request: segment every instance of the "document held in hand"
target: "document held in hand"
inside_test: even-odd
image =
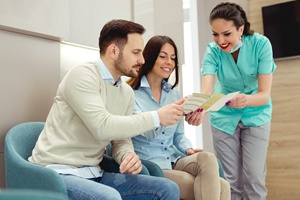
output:
[[[208,95],[199,93],[194,93],[190,96],[188,98],[182,105],[184,109],[184,113],[187,114],[198,109],[199,108],[203,108],[203,111],[201,112],[217,111],[222,108],[225,104],[227,102],[240,92],[238,91],[236,92],[230,93],[226,95],[224,94],[219,93],[219,94]]]

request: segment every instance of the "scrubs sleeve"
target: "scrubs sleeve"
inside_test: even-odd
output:
[[[259,64],[258,73],[261,74],[269,74],[273,73],[276,68],[276,66],[274,62],[273,55],[272,46],[268,38],[264,37],[263,37],[259,45],[258,44],[259,54],[258,56],[259,60]]]
[[[214,75],[217,71],[217,67],[218,65],[216,57],[217,57],[216,51],[215,49],[216,47],[213,48],[212,44],[209,44],[206,49],[202,62],[202,67],[201,72],[203,76],[206,75]]]

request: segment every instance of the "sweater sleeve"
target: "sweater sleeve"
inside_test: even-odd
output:
[[[129,139],[119,140],[114,140],[111,142],[112,146],[111,152],[112,150],[112,156],[117,163],[120,164],[124,158],[124,156],[130,152],[134,152],[134,148],[132,143],[131,138],[127,138]],[[132,94],[131,96],[129,105],[125,115],[128,116],[129,116],[133,114],[134,104],[134,94],[132,91],[131,95]]]
[[[61,87],[61,95],[78,116],[93,135],[99,140],[120,140],[132,137],[154,128],[154,123],[153,118],[150,112],[142,113],[138,115],[123,116],[110,114],[106,108],[100,93],[101,90],[105,89],[104,82],[94,68],[89,66],[81,66],[73,69],[64,80],[64,83]],[[116,94],[116,98],[118,98],[118,94]],[[133,110],[133,107],[128,110]]]
[[[124,158],[124,156],[130,152],[134,152],[134,150],[132,142],[130,138],[129,139],[121,140],[115,140],[111,142],[112,144],[112,156],[117,163],[120,164]]]

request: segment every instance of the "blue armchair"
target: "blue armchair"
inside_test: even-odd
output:
[[[40,190],[60,193],[67,197],[67,190],[63,181],[57,172],[51,169],[38,165],[28,162],[28,158],[32,155],[32,151],[41,132],[44,126],[45,122],[24,122],[26,123],[19,124],[11,128],[8,132],[5,138],[4,153],[5,163],[6,189],[13,189]],[[105,171],[119,173],[119,165],[108,155],[104,155],[103,160],[100,165]],[[147,168],[143,167],[141,174],[150,174]],[[151,167],[150,163],[148,167]]]
[[[5,138],[4,147],[5,166],[6,188],[9,189],[24,189],[41,190],[60,193],[67,196],[67,190],[63,181],[57,172],[51,169],[38,165],[28,162],[29,157],[44,126],[44,122],[28,122],[19,124],[11,128],[8,132]]]
[[[0,190],[0,199],[3,200],[68,200],[68,198],[62,194],[54,192],[45,191],[22,189],[10,189],[6,190]]]

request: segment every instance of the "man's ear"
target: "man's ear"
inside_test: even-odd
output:
[[[112,58],[117,58],[118,57],[119,51],[118,47],[114,44],[110,44],[107,49],[107,51]]]

